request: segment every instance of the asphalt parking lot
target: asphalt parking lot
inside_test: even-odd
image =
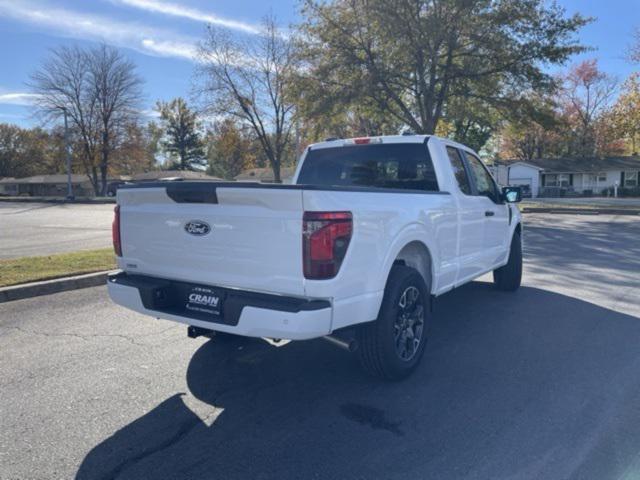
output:
[[[184,326],[133,314],[110,303],[103,286],[0,305],[0,478],[161,479],[168,478],[469,479],[640,479],[640,219],[629,217],[546,215],[526,215],[524,286],[514,294],[495,291],[485,278],[437,299],[425,359],[412,377],[400,383],[380,383],[364,376],[352,356],[322,340],[291,343],[276,349],[259,340],[237,345],[187,339]]]
[[[0,259],[45,255],[75,251],[111,247],[110,231],[114,204],[73,204],[0,202]]]

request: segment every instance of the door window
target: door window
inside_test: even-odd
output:
[[[565,188],[571,186],[572,181],[571,180],[571,174],[545,174],[544,177],[544,186],[549,187],[563,187]],[[595,175],[594,180],[595,182]]]
[[[471,191],[469,179],[466,172],[462,159],[459,152],[456,148],[452,147],[447,147],[447,151],[450,162],[456,179],[461,192],[467,195],[471,195]]]
[[[624,180],[625,178],[624,185],[626,187],[634,187],[638,185],[638,172],[631,172],[627,171],[628,172],[625,172]]]
[[[598,186],[599,184],[606,183],[607,180],[606,173],[599,172],[601,173],[595,173],[585,174],[583,178],[584,178],[584,186]]]
[[[547,187],[557,187],[558,185],[558,176],[555,174],[548,174],[544,175],[544,186]]]
[[[558,177],[558,185],[561,187],[569,187],[571,184],[571,179],[570,174],[559,174]]]
[[[498,195],[495,183],[488,171],[479,158],[474,155],[467,153],[466,155],[470,168],[472,176],[472,180],[476,187],[477,195],[486,196],[498,204]]]

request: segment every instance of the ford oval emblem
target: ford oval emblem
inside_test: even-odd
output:
[[[209,224],[203,221],[197,220],[191,220],[185,224],[184,228],[186,232],[193,235],[200,236],[208,234],[211,230]]]

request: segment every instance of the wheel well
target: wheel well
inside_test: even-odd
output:
[[[515,228],[515,229],[514,233],[518,233],[521,237],[522,236],[522,232],[521,223],[518,223]]]
[[[429,290],[431,289],[432,282],[432,261],[430,253],[427,247],[421,242],[417,241],[413,241],[404,246],[395,259],[394,264],[401,265],[405,265],[415,269],[421,274]]]

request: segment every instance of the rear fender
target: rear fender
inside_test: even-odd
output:
[[[413,243],[418,243],[423,245],[426,249],[430,257],[430,261],[429,270],[430,278],[424,280],[433,292],[433,287],[436,283],[437,273],[437,267],[439,259],[432,234],[422,225],[418,223],[414,223],[404,228],[393,240],[388,254],[385,258],[381,272],[376,280],[376,286],[379,291],[384,289],[392,267],[399,255],[406,246]]]

